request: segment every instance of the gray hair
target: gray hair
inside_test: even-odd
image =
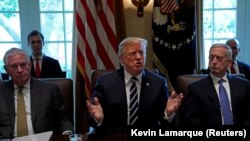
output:
[[[120,57],[124,50],[124,46],[125,48],[128,44],[133,43],[138,43],[144,48],[144,52],[146,56],[146,52],[147,44],[148,44],[147,40],[143,39],[144,38],[134,37],[128,37],[126,38],[119,44],[118,49],[119,49],[118,52],[118,57]]]
[[[216,48],[225,48],[227,50],[226,57],[230,59],[232,59],[232,51],[229,45],[222,43],[215,43],[217,44],[213,44],[210,49],[209,51],[210,53],[211,49]]]
[[[5,65],[8,65],[8,56],[12,55],[13,54],[21,54],[25,55],[25,56],[27,60],[25,60],[29,62],[30,61],[29,56],[26,51],[23,51],[25,50],[18,48],[14,47],[10,49],[4,54],[3,60]]]

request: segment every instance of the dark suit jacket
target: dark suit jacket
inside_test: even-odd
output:
[[[33,128],[35,133],[39,133],[47,131],[54,131],[54,133],[60,133],[60,134],[64,131],[69,130],[73,131],[72,121],[65,112],[63,99],[61,94],[57,85],[41,81],[31,78],[30,85],[31,109],[31,116]],[[0,137],[12,137],[14,133],[15,121],[15,113],[14,90],[14,85],[12,80],[4,82],[0,84]]]
[[[98,127],[97,131],[104,133],[110,132],[111,133],[126,132],[128,128],[127,123],[127,118],[128,116],[126,92],[124,77],[124,73],[123,68],[113,73],[108,74],[98,79],[96,85],[94,89],[93,97],[97,96],[103,109],[104,114],[104,118],[102,124]],[[141,91],[139,101],[139,112],[138,118],[136,122],[133,127],[138,129],[139,128],[159,128],[161,123],[166,122],[164,118],[163,120],[164,115],[164,111],[166,106],[166,102],[168,98],[168,91],[167,87],[166,80],[162,77],[146,70],[143,71],[142,78]]]
[[[241,61],[237,60],[238,66],[239,68],[239,72],[245,75],[245,78],[249,80],[250,82],[250,65],[247,64]]]
[[[188,125],[204,125],[209,126],[218,125],[222,125],[222,120],[220,107],[219,100],[218,96],[210,75],[203,79],[197,81],[189,85],[188,90],[187,97],[185,97],[183,102],[184,106],[183,120],[183,124]],[[250,121],[250,82],[245,79],[234,76],[228,75],[229,84],[231,93],[231,101],[234,123],[236,125],[249,125]]]
[[[62,70],[58,61],[58,60],[52,58],[48,56],[44,55],[43,57],[41,71],[40,78],[64,78],[65,76],[63,74]],[[31,72],[31,76],[35,78],[36,78],[36,75],[33,63],[32,57],[30,57],[30,59],[32,63]]]

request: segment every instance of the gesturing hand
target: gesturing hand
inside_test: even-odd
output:
[[[94,101],[92,104],[88,99],[86,102],[88,110],[88,111],[92,117],[96,120],[96,122],[100,123],[103,119],[103,117],[104,117],[102,108],[97,97],[94,97]]]
[[[181,93],[177,95],[178,94],[174,91],[172,91],[170,96],[167,102],[166,107],[166,112],[168,116],[172,115],[175,111],[177,111],[179,107],[181,104],[183,97],[183,93]]]

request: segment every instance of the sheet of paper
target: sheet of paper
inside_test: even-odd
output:
[[[51,131],[47,131],[49,132],[45,132],[37,134],[30,135],[16,138],[12,139],[12,141],[50,141],[50,140],[52,137],[53,132]]]

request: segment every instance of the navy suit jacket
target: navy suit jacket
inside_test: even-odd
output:
[[[64,131],[69,130],[73,131],[72,120],[66,113],[62,96],[59,89],[57,85],[45,82],[31,78],[30,83],[31,110],[31,116],[33,128],[35,133],[39,133],[47,131],[54,131],[54,133],[60,133],[60,134]],[[14,90],[14,85],[12,80],[11,80],[0,83],[0,138],[13,137],[15,124],[15,113]]]
[[[250,80],[250,65],[247,64],[241,61],[237,60],[238,65],[239,69],[239,72],[243,74],[244,74],[246,79]]]
[[[124,69],[119,70],[114,72],[106,75],[98,79],[94,89],[93,97],[98,97],[100,103],[103,109],[104,114],[104,118],[101,126],[98,126],[97,131],[104,133],[115,133],[126,132],[128,128],[127,121],[128,113],[126,92],[124,76]],[[157,128],[164,124],[168,124],[164,118],[164,111],[166,106],[166,102],[168,98],[168,91],[166,81],[163,77],[148,71],[144,69],[142,76],[141,91],[139,101],[139,109],[138,118],[136,122],[133,127],[137,129],[144,128],[148,129]]]
[[[183,124],[188,125],[200,125],[213,126],[222,125],[222,120],[219,99],[217,93],[212,80],[210,74],[208,77],[204,78],[193,83],[189,85],[187,95],[184,99],[183,103],[184,109],[183,113],[184,119]],[[245,79],[234,76],[228,75],[229,84],[231,96],[231,103],[234,121],[234,125],[249,125],[250,121],[250,85],[249,81],[245,80]]]
[[[55,59],[45,55],[44,54],[42,62],[40,78],[63,78],[66,76],[64,76],[58,60]],[[31,76],[35,78],[36,78],[36,75],[33,63],[32,57],[30,57],[30,59],[32,63],[31,72]]]

